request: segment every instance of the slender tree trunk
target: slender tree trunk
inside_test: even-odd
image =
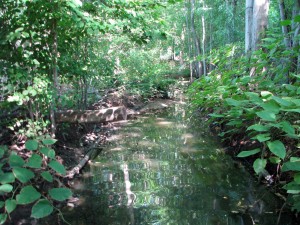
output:
[[[289,32],[289,26],[282,26],[282,32],[284,36],[284,43],[287,49],[290,49],[291,47],[291,40]],[[286,13],[285,11],[285,7],[284,0],[279,0],[278,4],[279,4],[280,15],[281,21],[283,21],[287,19]]]
[[[191,32],[193,36],[193,42],[195,47],[195,51],[194,58],[195,62],[194,63],[196,72],[198,77],[201,77],[199,76],[203,75],[203,71],[201,62],[196,57],[201,55],[201,53],[199,41],[195,28],[195,0],[191,0],[191,16],[190,14],[191,20]]]
[[[52,36],[53,40],[52,49],[52,71],[53,91],[54,93],[51,100],[50,111],[51,130],[51,134],[54,138],[55,137],[56,129],[55,112],[56,104],[56,99],[58,91],[58,80],[57,61],[57,57],[58,53],[57,49],[58,47],[57,28],[57,21],[58,20],[54,19],[52,25]]]
[[[270,0],[254,0],[253,7],[253,14],[252,33],[251,50],[253,51],[257,50],[258,45],[263,37],[264,37],[268,22],[269,1]]]
[[[201,18],[202,24],[202,44],[203,60],[203,75],[206,76],[207,74],[206,67],[205,52],[205,47],[206,35],[205,20],[204,14],[204,10],[202,10],[202,14]],[[203,3],[203,8],[205,8],[204,1],[202,1]]]
[[[300,26],[298,22],[294,22],[294,19],[292,25],[292,30],[294,31],[293,42],[293,48],[296,49],[299,47],[299,40],[297,38],[300,32]],[[293,19],[300,14],[300,0],[294,0],[293,15]],[[300,71],[300,55],[299,53],[295,60],[295,72],[298,74]]]
[[[252,48],[251,50],[252,31],[253,15],[253,0],[246,0],[246,10],[245,15],[246,13],[245,24],[245,52],[247,53],[251,52]]]
[[[188,11],[189,13],[189,8],[188,6],[189,2],[187,1],[185,5],[186,13],[185,20],[186,18],[186,29],[187,37],[188,51],[188,55],[190,74],[190,82],[193,82],[193,69],[191,60],[192,56],[192,45],[191,34],[191,30],[189,24],[189,16],[187,15],[189,15]]]

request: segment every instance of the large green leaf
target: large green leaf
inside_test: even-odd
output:
[[[258,124],[253,124],[255,125],[252,125],[246,129],[249,130],[253,130],[261,132],[264,131],[268,131],[269,129],[269,127],[264,125]]]
[[[280,123],[282,130],[289,135],[294,136],[295,134],[295,130],[294,128],[289,121],[284,121]]]
[[[294,103],[289,99],[285,98],[287,99],[280,98],[276,96],[271,97],[278,103],[282,106],[289,107],[294,105]]]
[[[32,207],[31,216],[32,217],[37,219],[45,217],[49,215],[53,212],[53,207],[49,201],[45,199],[42,199],[35,203],[36,204]]]
[[[269,148],[270,151],[274,154],[282,159],[284,159],[286,155],[286,150],[284,145],[281,141],[277,140],[273,141],[268,141],[267,144]]]
[[[0,224],[4,224],[6,222],[7,218],[7,214],[4,214],[0,213]]]
[[[64,166],[55,160],[53,160],[47,165],[52,169],[56,171],[56,172],[61,174],[64,175],[66,174],[66,171]]]
[[[240,152],[237,156],[238,157],[247,157],[258,153],[262,150],[258,149],[253,149],[255,150],[244,151]]]
[[[259,105],[266,111],[273,112],[273,113],[278,114],[280,110],[280,106],[273,100],[266,102]]]
[[[300,161],[297,161],[293,162],[286,162],[284,163],[282,168],[282,172],[291,171],[300,171]]]
[[[40,151],[41,153],[50,158],[53,159],[55,158],[55,151],[52,149],[44,147],[45,148],[41,148]]]
[[[274,112],[263,110],[265,111],[261,111],[256,113],[258,117],[259,116],[262,120],[269,121],[276,121],[276,116]]]
[[[54,188],[49,191],[49,195],[52,196],[50,197],[58,201],[63,201],[71,197],[72,195],[72,193],[70,189],[64,188]]]
[[[248,101],[244,100],[245,101],[240,101],[230,98],[226,98],[228,99],[225,99],[228,105],[240,107],[239,106],[245,105],[243,104],[248,103]]]
[[[16,197],[17,203],[20,204],[28,204],[33,202],[37,200],[41,197],[41,194],[32,186],[31,185],[23,187],[19,194]]]
[[[51,145],[57,142],[57,140],[55,139],[46,139],[42,140],[42,143],[45,145]]]
[[[12,191],[13,190],[13,186],[9,184],[2,184],[4,185],[0,185],[0,192],[7,192],[8,193]]]
[[[1,184],[12,183],[15,181],[15,177],[13,173],[9,172],[8,173],[4,173],[0,175],[0,182]]]
[[[37,168],[37,169],[41,168],[42,161],[42,157],[40,155],[36,154],[32,154],[32,155],[29,159],[27,164],[25,165],[32,168]]]
[[[38,149],[38,142],[35,140],[28,140],[25,142],[25,146],[27,150],[29,150],[34,151]]]
[[[267,160],[265,159],[261,159],[259,158],[255,160],[253,164],[254,172],[255,170],[256,174],[258,174],[262,173],[265,169],[266,163],[267,165]]]
[[[5,201],[5,211],[6,209],[7,213],[10,213],[15,210],[15,209],[17,205],[17,201],[13,199],[9,199]]]
[[[269,140],[270,140],[270,134],[268,133],[264,134],[259,134],[252,138],[253,139],[257,139],[260,143],[261,141],[261,143],[266,141]]]
[[[287,190],[287,193],[292,194],[299,194],[300,192],[300,185],[293,181],[283,186],[283,188]]]
[[[11,154],[9,158],[9,163],[10,167],[22,167],[25,163],[25,161],[19,156],[15,154]]]
[[[34,178],[34,173],[32,171],[25,168],[15,167],[13,170],[13,172],[16,178],[22,182],[22,183],[26,183],[27,182],[31,179]]]
[[[49,171],[45,171],[41,173],[41,175],[46,181],[51,182],[53,181],[53,178],[50,172]]]

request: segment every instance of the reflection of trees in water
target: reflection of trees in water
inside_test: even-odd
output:
[[[86,188],[91,192],[83,195],[87,197],[85,203],[72,214],[77,218],[70,224],[135,224],[139,225],[148,224],[225,224],[234,225],[246,224],[251,217],[249,213],[243,213],[240,206],[246,206],[249,186],[248,174],[234,167],[232,160],[222,153],[206,133],[189,130],[185,124],[179,118],[185,113],[178,108],[175,119],[169,119],[165,116],[154,116],[134,125],[126,127],[119,132],[115,145],[121,150],[109,151],[101,153],[96,164],[91,166],[92,177],[86,178]]]

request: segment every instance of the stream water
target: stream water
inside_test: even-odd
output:
[[[108,149],[102,152],[84,172],[82,179],[74,182],[75,194],[79,197],[80,205],[64,212],[65,219],[73,225],[151,225],[189,225],[248,225],[252,224],[269,225],[276,224],[281,205],[272,194],[263,187],[256,184],[251,175],[238,163],[233,161],[231,157],[225,154],[216,140],[205,127],[183,118],[186,106],[178,103],[171,109],[159,114],[150,114],[128,122],[110,136],[112,143]],[[280,224],[290,224],[290,218],[282,213]]]

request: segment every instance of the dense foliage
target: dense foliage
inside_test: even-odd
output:
[[[200,78],[189,87],[189,94],[194,108],[200,108],[202,112],[209,116],[209,122],[218,128],[219,134],[227,145],[237,145],[241,150],[236,153],[238,158],[246,158],[252,162],[254,171],[259,177],[263,177],[270,183],[275,183],[276,193],[288,193],[287,203],[296,211],[300,211],[300,202],[299,163],[300,157],[299,153],[300,129],[299,123],[300,103],[300,81],[298,63],[299,49],[297,44],[287,48],[284,41],[285,39],[279,29],[279,24],[284,27],[294,24],[295,27],[299,26],[299,18],[297,14],[294,18],[280,22],[277,9],[272,7],[271,26],[256,51],[251,52],[251,56],[244,54],[244,50],[240,43],[233,43],[217,49],[205,57],[215,63],[216,67],[208,76]],[[296,30],[292,30],[289,35],[298,43],[299,38]]]
[[[299,42],[300,22],[298,1],[289,0],[276,2],[249,0],[244,1],[232,0],[225,1],[201,0],[169,1],[159,0],[92,0],[88,1],[72,0],[33,1],[29,0],[2,0],[0,4],[0,101],[0,155],[1,161],[0,182],[0,190],[2,194],[0,222],[3,224],[17,205],[33,204],[31,217],[39,218],[49,215],[55,208],[55,201],[64,201],[70,197],[71,193],[60,181],[66,172],[64,166],[58,161],[54,150],[56,126],[55,113],[60,110],[71,109],[83,110],[103,97],[103,91],[112,88],[140,96],[145,99],[153,97],[167,97],[168,88],[174,81],[173,76],[190,74],[191,85],[188,91],[194,111],[198,109],[210,117],[209,122],[220,127],[220,135],[226,143],[230,143],[237,138],[248,140],[253,148],[237,153],[240,158],[249,157],[253,162],[253,168],[256,174],[278,184],[278,193],[285,189],[289,195],[288,201],[296,211],[300,211],[300,194],[299,115],[300,111]],[[258,18],[270,25],[260,28],[253,26],[259,23]],[[264,2],[262,15],[255,17],[260,3]],[[253,46],[247,42],[254,37]]]

